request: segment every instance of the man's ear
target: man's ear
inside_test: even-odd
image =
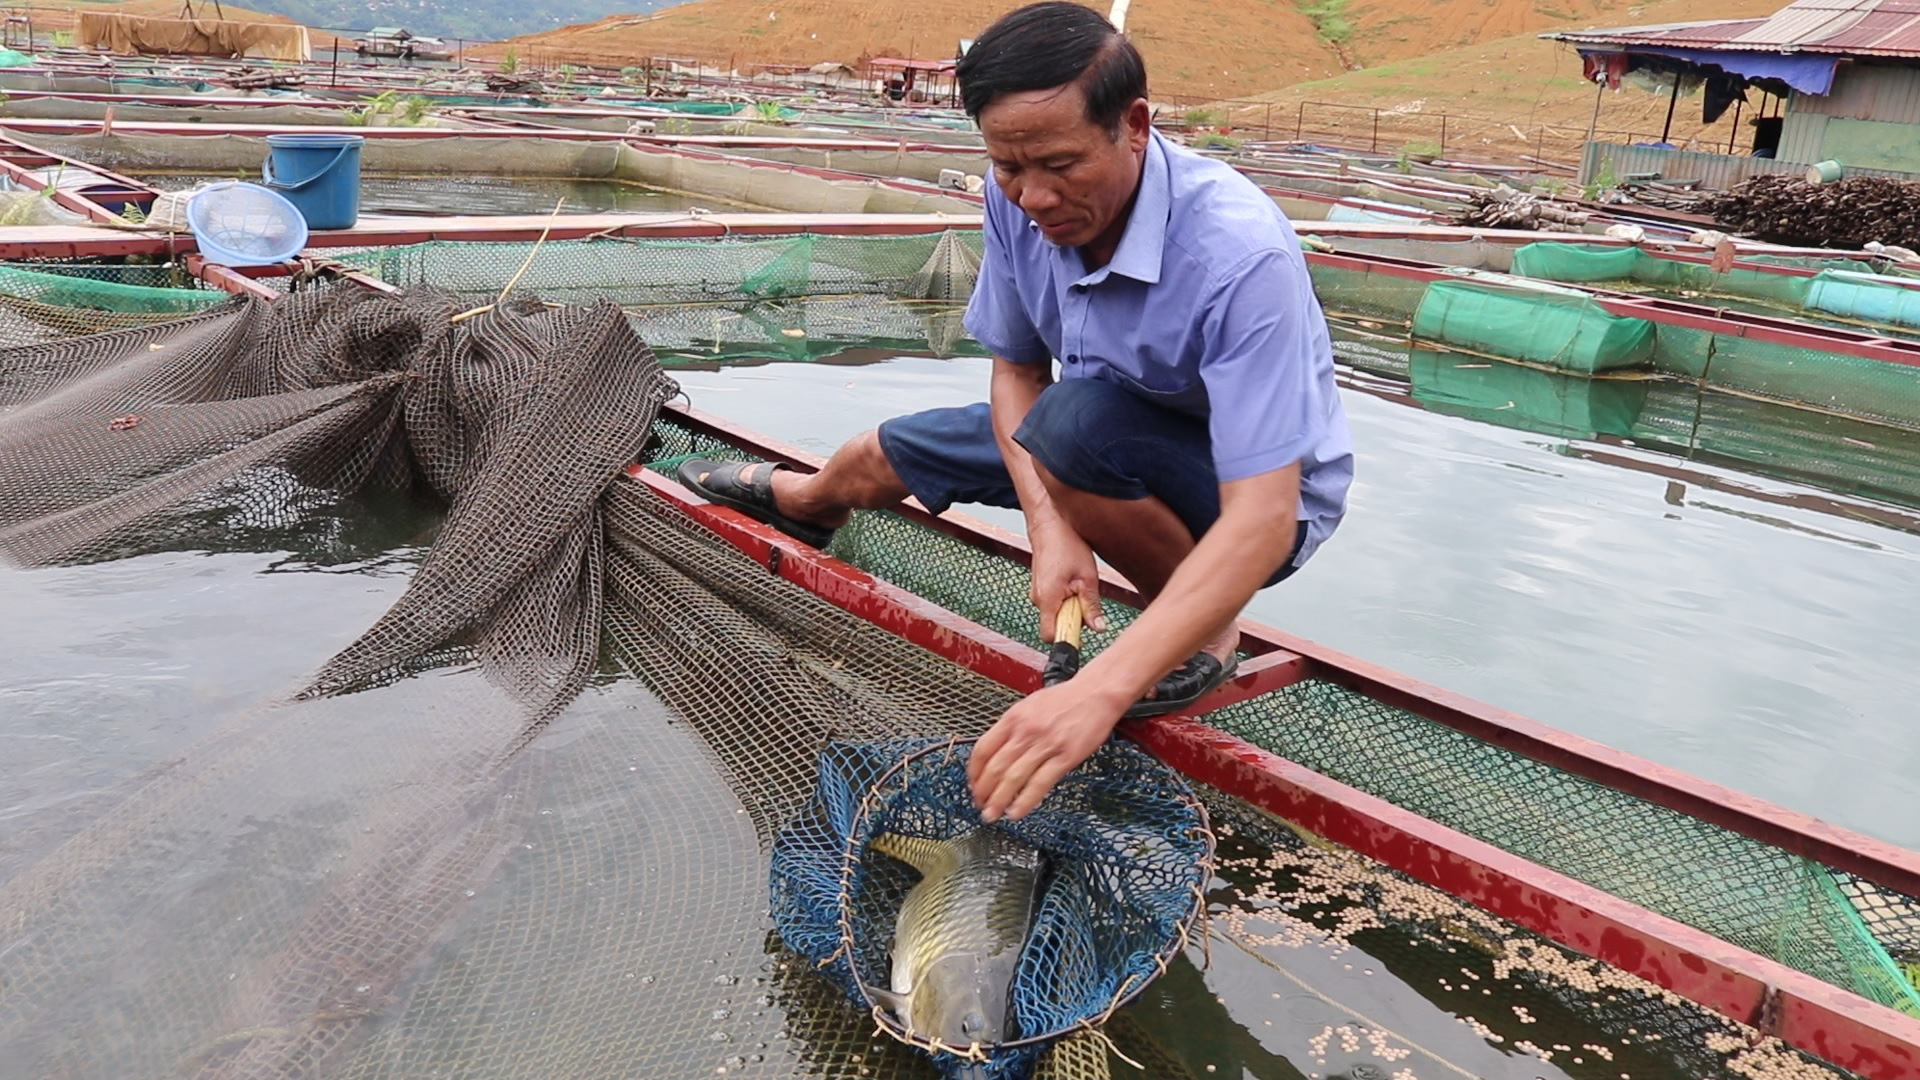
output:
[[[1144,151],[1149,141],[1151,129],[1151,111],[1148,101],[1144,98],[1136,98],[1128,107],[1123,116],[1123,131],[1130,149],[1136,153]]]

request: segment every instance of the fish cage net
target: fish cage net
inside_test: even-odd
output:
[[[1830,413],[1920,431],[1920,382],[1914,366],[1664,322],[1651,322],[1653,352],[1639,368],[1651,374],[1694,382],[1730,393],[1745,394],[1784,405]],[[1428,281],[1368,268],[1311,263],[1314,286],[1330,317],[1396,330],[1411,323],[1429,291]],[[1520,318],[1508,328],[1480,331],[1472,347],[1494,358],[1537,359],[1533,320]],[[1469,278],[1439,282],[1452,290],[1499,287],[1471,285]],[[1542,316],[1559,300],[1543,296],[1538,300]]]
[[[10,835],[33,856],[0,880],[0,1047],[25,1075],[341,1076],[586,1074],[925,1077],[928,1062],[889,1037],[809,964],[780,947],[766,908],[770,847],[815,797],[817,753],[835,741],[978,735],[1016,699],[1011,690],[903,641],[771,573],[620,472],[636,457],[667,475],[686,454],[739,455],[661,409],[675,388],[623,309],[522,295],[461,323],[474,297],[425,288],[388,296],[344,285],[304,287],[275,301],[235,300],[158,323],[0,349],[0,553],[15,563],[77,565],[240,542],[278,551],[294,530],[351,497],[389,494],[445,509],[394,606],[295,684],[133,779],[96,810],[35,820]],[[1459,1011],[1495,1030],[1512,994],[1565,1001],[1567,1031],[1642,1055],[1644,1076],[1701,1076],[1765,1049],[1788,1076],[1819,1067],[1748,1030],[1281,827],[1240,852],[1287,882],[1249,892],[1242,873],[1208,885],[1209,905],[1243,920],[1209,935],[1252,954],[1335,943],[1392,924],[1368,951],[1408,970],[1474,948],[1503,981],[1502,996]],[[1657,910],[1660,881],[1710,854],[1798,902],[1754,948],[1881,999],[1915,939],[1912,901],[1684,819],[1665,820],[1629,796],[1565,778],[1542,787],[1592,830],[1539,854],[1548,865],[1631,864],[1606,878]],[[1431,780],[1366,769],[1368,731],[1428,747],[1484,781],[1433,811],[1472,835],[1508,837],[1541,816],[1486,788],[1541,767],[1488,748],[1460,749],[1451,730],[1316,683],[1246,703],[1243,735],[1283,754],[1316,725],[1344,733],[1320,764],[1388,800],[1423,806]],[[1024,568],[892,513],[864,513],[835,536],[834,554],[1018,640],[1039,645]],[[1039,1076],[1102,1078],[1126,1056],[1196,1078],[1212,1060],[1158,1020],[1200,1004],[1163,984],[1206,955],[1190,950],[1102,1032],[1061,1042],[1039,1065]],[[1754,897],[1703,892],[1684,911],[1708,932],[1743,933]],[[1599,991],[1645,1011],[1584,1022],[1578,1004]],[[1339,1057],[1356,1029],[1344,1020],[1298,1054]],[[1236,804],[1210,795],[1215,820]]]
[[[854,347],[983,355],[960,322],[978,274],[981,239],[974,230],[919,235],[875,237],[813,235],[685,241],[608,238],[540,244],[448,242],[340,252],[338,260],[396,286],[432,285],[478,304],[487,302],[519,273],[519,286],[552,302],[612,301],[626,312],[635,330],[667,363],[751,359],[812,360]]]
[[[961,1041],[956,1031],[914,1026],[917,1015],[896,1016],[878,1004],[875,988],[900,990],[893,953],[915,929],[907,925],[909,896],[924,878],[884,846],[885,837],[942,843],[977,837],[981,824],[966,782],[974,743],[952,738],[829,744],[821,754],[817,797],[806,813],[783,829],[772,851],[773,915],[784,941],[831,978],[888,1033],[927,1052],[945,1076],[1025,1077],[1052,1043],[1092,1029],[1147,986],[1167,962],[1190,943],[1212,872],[1212,841],[1204,810],[1175,772],[1133,747],[1109,742],[1073,773],[1030,816],[989,827],[993,837],[1033,857],[1031,882],[992,870],[962,876],[959,868],[928,868],[930,893],[917,910],[965,921],[945,939],[968,949],[1002,948],[1008,955],[1007,1029],[983,1016],[994,1034]],[[1004,895],[967,896],[997,884],[1006,887]]]
[[[1207,721],[1254,745],[1575,878],[1889,1006],[1920,1015],[1911,951],[1920,923],[1913,899],[1860,881],[1829,867],[1571,774],[1324,681],[1312,680],[1210,714]],[[1026,599],[1026,572],[1015,563],[894,513],[868,513],[836,533],[829,551],[851,564],[1036,649],[1043,649],[1036,614]],[[738,458],[745,454],[688,430],[663,441],[665,451]],[[1107,599],[1108,631],[1089,640],[1108,640],[1138,615],[1126,605]]]
[[[15,264],[0,265],[0,347],[35,343],[171,321],[228,302],[226,293],[202,288],[179,268],[71,263]]]

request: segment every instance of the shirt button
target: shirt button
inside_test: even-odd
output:
[[[1069,355],[1066,359],[1068,364],[1073,364],[1078,363],[1080,358],[1076,355]]]

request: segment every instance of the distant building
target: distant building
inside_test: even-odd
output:
[[[1806,173],[1814,164],[1837,160],[1849,173],[1920,179],[1920,4],[1910,0],[1798,0],[1770,17],[1542,34],[1578,50],[1588,80],[1616,88],[1625,80],[1658,80],[1671,93],[1666,130],[1658,142],[1625,143],[1590,138],[1582,160],[1581,181],[1588,182],[1609,164],[1615,177],[1652,174],[1671,180],[1686,179],[1719,189],[1761,172]],[[1724,154],[1709,148],[1679,149],[1668,141],[1683,91],[1703,122],[1712,124],[1729,115]],[[1607,126],[1596,101],[1597,127]]]
[[[377,27],[370,30],[356,42],[356,51],[359,55],[378,58],[396,58],[410,60],[445,60],[453,58],[453,52],[441,38],[415,35],[402,27]]]
[[[887,100],[900,103],[928,103],[954,105],[958,102],[958,85],[955,76],[957,60],[925,60],[880,57],[869,60],[867,66],[876,88]]]

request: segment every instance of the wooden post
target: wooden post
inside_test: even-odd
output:
[[[1680,76],[1676,73],[1674,77],[1674,83],[1661,138],[1662,144],[1670,141],[1671,128],[1676,110]]]
[[[1732,156],[1735,152],[1740,123],[1741,110],[1744,103],[1744,99],[1737,99],[1734,103],[1735,112],[1729,137],[1728,154]]]

